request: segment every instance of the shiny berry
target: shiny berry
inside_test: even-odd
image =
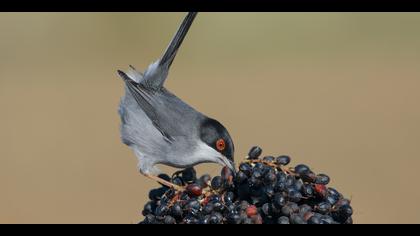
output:
[[[300,205],[299,208],[299,212],[302,216],[303,215],[307,213],[310,213],[312,211],[312,207],[306,204],[302,204],[304,205]]]
[[[200,186],[197,184],[191,184],[186,187],[186,191],[192,196],[193,196],[197,197],[202,195],[202,190],[201,186]]]
[[[301,178],[303,182],[308,183],[313,183],[315,182],[317,177],[316,174],[311,171],[307,171],[305,172],[301,174],[300,173],[300,178]]]
[[[253,160],[258,159],[258,158],[262,153],[262,149],[260,147],[256,146],[255,146],[251,148],[248,154],[248,159]]]
[[[300,202],[302,198],[302,194],[294,189],[290,189],[292,190],[288,191],[288,199],[292,202]]]
[[[271,208],[269,203],[265,203],[261,208],[262,213],[266,216],[269,216],[270,214],[270,208]]]
[[[276,183],[277,181],[277,177],[276,173],[272,170],[269,171],[265,174],[263,182],[264,182],[264,184],[268,185],[272,185]]]
[[[157,201],[155,200],[160,200],[165,193],[168,189],[167,187],[163,187],[156,189],[152,189],[149,193],[149,199],[152,200]]]
[[[202,176],[197,180],[197,184],[198,184],[202,187],[200,188],[204,188],[208,187],[211,181],[211,179],[210,175],[206,174]]]
[[[352,216],[353,214],[353,210],[351,206],[349,205],[345,205],[341,206],[338,210],[339,214],[344,217],[347,218]]]
[[[316,176],[316,178],[315,183],[317,184],[328,185],[330,181],[330,180],[329,176],[328,176],[324,174],[320,174]]]
[[[280,193],[276,193],[273,198],[272,200],[274,205],[276,208],[280,208],[284,206],[287,202],[286,198]]]
[[[221,189],[223,184],[222,178],[221,176],[217,176],[213,178],[211,182],[211,186],[213,190],[217,190]]]
[[[288,217],[284,216],[280,217],[279,217],[277,221],[277,224],[290,224],[290,221]]]
[[[314,189],[311,185],[307,185],[305,184],[302,188],[301,193],[302,191],[303,196],[308,197],[312,197],[314,194]]]
[[[239,170],[243,172],[243,173],[249,177],[250,175],[251,177],[252,172],[252,168],[253,170],[252,166],[247,163],[241,163],[239,167]]]
[[[328,202],[323,202],[319,203],[319,204],[315,206],[316,211],[322,214],[327,214],[331,211],[332,207]]]
[[[219,202],[215,202],[213,205],[213,210],[217,212],[222,212],[225,208],[226,207],[222,204],[224,203]]]
[[[279,165],[285,166],[289,164],[291,160],[291,158],[289,156],[283,155],[276,158],[276,164]]]
[[[168,213],[169,209],[166,205],[162,205],[158,206],[155,210],[155,216],[164,216]]]
[[[188,182],[188,183],[192,182],[196,180],[196,172],[194,168],[190,167],[191,168],[188,168],[182,171],[182,178],[184,182]]]
[[[236,183],[240,184],[246,181],[248,177],[247,176],[244,172],[240,171],[236,174],[235,179]]]
[[[299,165],[297,165],[294,169],[297,174],[300,175],[304,174],[306,172],[310,171],[310,168],[308,166],[301,164]]]
[[[226,203],[233,203],[235,198],[235,194],[232,192],[226,192],[223,197],[223,201]]]
[[[142,212],[142,215],[145,216],[153,213],[156,207],[156,206],[155,202],[151,201],[150,201],[146,203]]]
[[[293,203],[287,203],[286,205],[282,207],[281,211],[284,216],[286,216],[290,217],[293,213],[297,213],[299,210],[299,208],[297,204]]]

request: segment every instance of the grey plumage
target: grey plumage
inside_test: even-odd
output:
[[[179,168],[183,168],[206,162],[213,162],[232,167],[232,162],[212,147],[213,140],[208,143],[201,141],[202,132],[201,127],[209,118],[194,109],[165,88],[164,83],[167,78],[170,67],[181,44],[197,13],[188,13],[161,60],[152,63],[143,74],[131,66],[128,73],[117,71],[125,83],[125,94],[120,103],[119,112],[121,119],[121,135],[122,141],[133,149],[139,160],[139,171],[144,174],[156,174],[160,172],[156,167],[157,163]],[[233,145],[228,134],[223,129],[223,134],[231,145],[233,150]],[[219,127],[219,123],[215,121]]]

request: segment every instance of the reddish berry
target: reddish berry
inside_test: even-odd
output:
[[[249,217],[256,216],[254,215],[258,214],[258,210],[256,206],[255,205],[251,205],[247,207],[246,212],[247,216]]]
[[[315,184],[315,189],[316,193],[317,193],[322,197],[326,197],[328,191],[327,190],[326,186],[321,184]]]
[[[193,196],[196,196],[197,197],[202,195],[202,188],[197,184],[192,184],[188,185],[186,189],[189,194]]]

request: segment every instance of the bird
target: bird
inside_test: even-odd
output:
[[[117,71],[125,85],[125,93],[120,102],[119,111],[121,122],[120,129],[121,139],[123,143],[132,149],[138,160],[138,169],[141,174],[164,185],[182,191],[182,187],[175,185],[159,176],[162,172],[156,165],[160,164],[181,169],[190,168],[203,163],[215,163],[235,171],[234,156],[234,143],[227,129],[218,121],[205,115],[186,103],[163,86],[168,76],[169,70],[180,47],[198,12],[189,12],[185,17],[161,58],[150,64],[144,72],[140,72],[130,65],[127,72]]]

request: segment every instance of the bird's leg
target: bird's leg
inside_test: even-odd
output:
[[[167,187],[175,189],[177,191],[185,191],[185,188],[174,184],[170,182],[156,176],[148,174],[145,174],[145,176],[153,180],[158,182],[163,185],[167,186]]]

